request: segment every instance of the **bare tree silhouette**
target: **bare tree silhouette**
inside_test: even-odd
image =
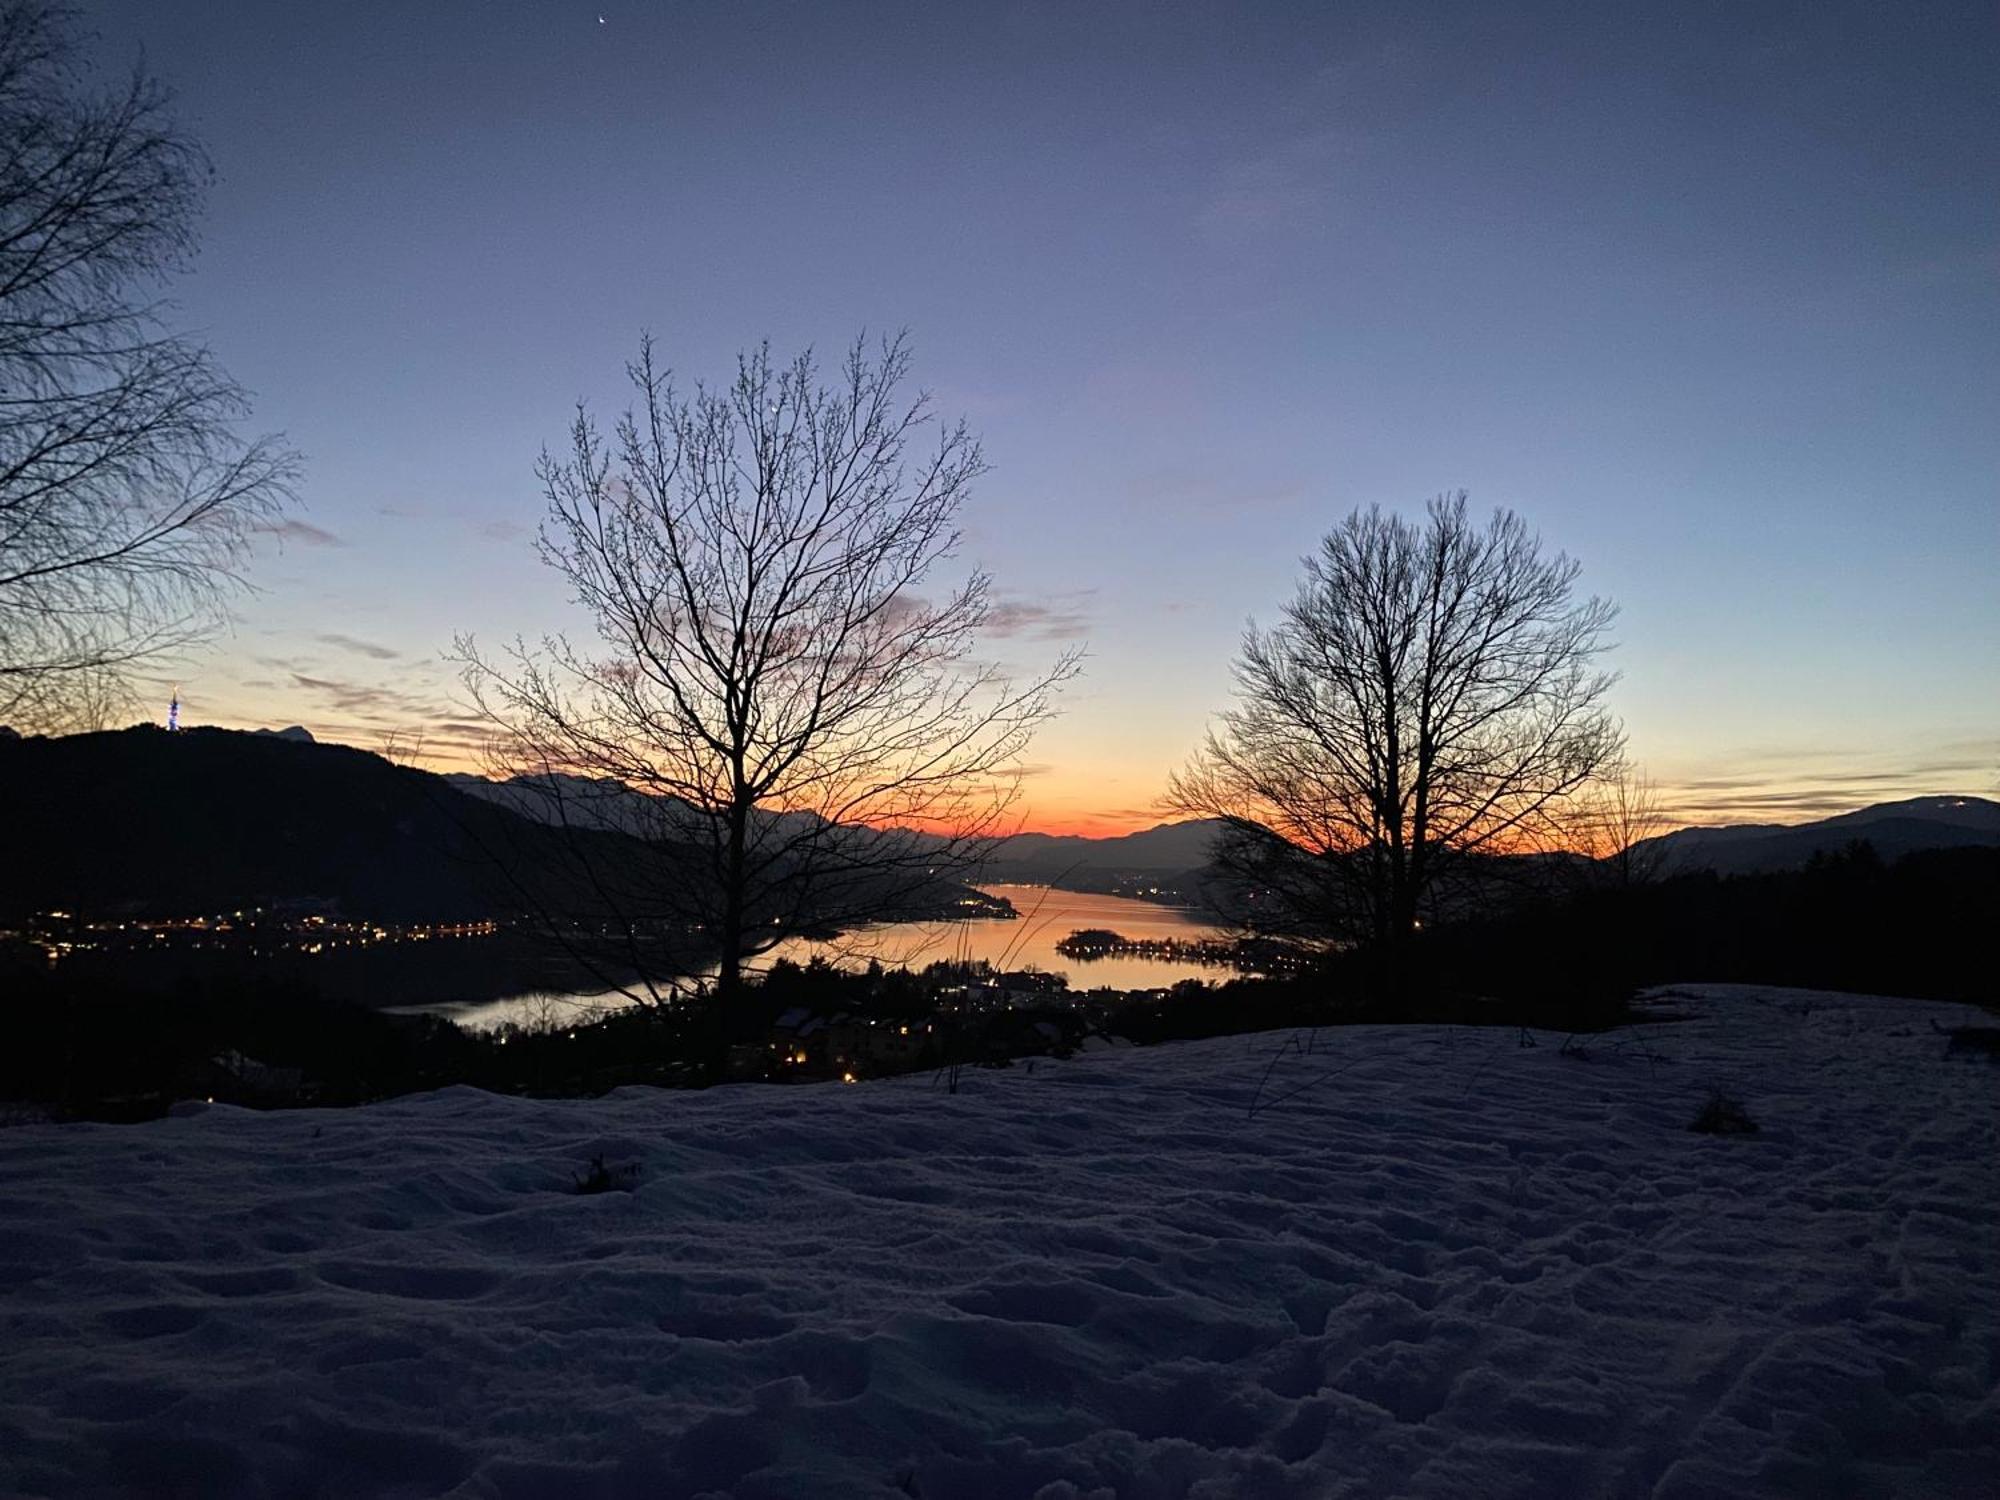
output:
[[[1641,769],[1624,762],[1605,775],[1581,802],[1579,824],[1582,851],[1591,856],[1610,883],[1622,886],[1649,883],[1662,875],[1669,849],[1659,839],[1669,831],[1669,821],[1656,787]]]
[[[1578,796],[1618,761],[1623,735],[1602,704],[1613,677],[1594,668],[1615,610],[1605,601],[1572,596],[1579,566],[1561,553],[1548,558],[1521,518],[1504,510],[1475,526],[1462,493],[1433,500],[1421,524],[1371,508],[1351,513],[1304,562],[1304,578],[1275,628],[1248,630],[1235,669],[1237,704],[1221,714],[1202,748],[1170,783],[1169,803],[1181,813],[1225,820],[1218,857],[1253,924],[1371,943],[1400,984],[1409,939],[1442,884],[1475,855],[1569,842]]]
[[[148,292],[188,263],[210,168],[205,154],[171,121],[167,91],[139,71],[116,91],[92,92],[73,13],[31,0],[0,5],[0,721],[42,730],[102,719],[127,690],[133,667],[193,640],[217,615],[256,530],[289,498],[296,458],[271,439],[243,442],[233,434],[248,399],[199,345],[164,331],[161,306]]]
[[[596,622],[598,655],[556,638],[484,658],[469,639],[457,645],[469,691],[499,732],[489,768],[548,823],[633,833],[658,857],[649,868],[590,868],[569,885],[597,892],[592,916],[625,961],[643,971],[662,934],[697,932],[716,955],[722,995],[740,987],[745,963],[792,934],[907,912],[982,859],[1016,795],[1018,758],[1078,661],[1073,652],[1024,682],[974,656],[990,607],[988,578],[976,572],[939,596],[921,592],[958,545],[958,512],[985,464],[963,423],[942,429],[928,453],[911,452],[931,418],[927,396],[899,397],[909,358],[900,336],[872,351],[857,341],[832,384],[823,386],[809,353],[779,368],[764,349],[741,358],[733,382],[680,399],[647,341],[629,371],[638,399],[607,440],[580,409],[563,459],[544,454],[540,470],[550,509],[538,545]]]

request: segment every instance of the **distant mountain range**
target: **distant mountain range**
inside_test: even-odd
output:
[[[1164,824],[1131,834],[1099,838],[1023,833],[1000,839],[982,868],[983,879],[1006,882],[1059,884],[1066,875],[1082,879],[1105,875],[1166,874],[1197,870],[1206,865],[1212,844],[1223,825],[1213,819]],[[596,780],[560,774],[496,781],[465,773],[451,773],[440,778],[456,790],[542,822],[566,821],[572,825],[646,836],[671,823],[653,797],[613,780]],[[781,830],[789,824],[813,821],[812,813],[761,813],[764,823]]]
[[[1641,843],[1636,849],[1658,856],[1663,875],[1708,870],[1723,874],[1746,874],[1797,868],[1817,854],[1832,853],[1858,841],[1866,841],[1884,861],[1928,849],[2000,844],[2000,802],[1966,796],[1927,796],[1886,803],[1800,825],[1759,824],[1685,828]]]
[[[1929,796],[1885,803],[1800,825],[1762,824],[1683,828],[1639,844],[1636,849],[1657,854],[1663,875],[1708,870],[1724,874],[1752,873],[1797,868],[1817,854],[1834,853],[1857,841],[1866,841],[1884,861],[1922,850],[2000,844],[2000,802],[1969,796]],[[1222,823],[1203,820],[1164,824],[1125,836],[1102,838],[1021,834],[1001,843],[989,868],[996,878],[1060,882],[1065,873],[1114,872],[1189,876],[1204,866]]]
[[[516,866],[559,865],[544,801],[518,786],[399,767],[372,753],[315,741],[302,729],[248,733],[200,728],[176,734],[143,728],[56,738],[0,736],[0,821],[7,857],[0,861],[0,915],[67,905],[101,911],[119,905],[175,915],[307,896],[336,900],[353,915],[434,920],[494,913],[509,897],[491,854],[501,849]],[[1806,824],[1684,828],[1644,843],[1666,875],[1705,869],[1734,875],[1786,869],[1863,839],[1886,861],[1923,849],[2000,844],[2000,802],[1977,797],[1931,796],[1886,803]],[[1220,822],[1180,821],[1110,838],[1022,833],[1001,841],[979,877],[990,882],[1047,883],[1083,891],[1198,891]],[[604,855],[650,826],[643,795],[615,783],[574,782],[567,803],[579,837],[602,841]]]
[[[670,803],[610,778],[587,778],[558,773],[494,780],[467,773],[445,773],[439,779],[465,795],[502,806],[526,818],[546,824],[611,831],[642,838],[670,837],[673,829],[701,826],[701,816],[682,804]],[[800,812],[758,813],[761,826],[782,836],[804,831],[821,821],[813,814]]]
[[[398,766],[374,753],[316,741],[305,731],[140,728],[60,737],[0,737],[0,919],[53,910],[174,917],[307,902],[332,904],[348,916],[391,921],[449,921],[544,909],[587,920],[653,912],[649,889],[700,879],[697,852],[648,814],[650,799],[617,783],[563,779],[565,829],[531,788]],[[959,909],[966,889],[942,878],[913,889],[907,879],[881,898],[893,914],[915,916]],[[823,918],[808,901],[797,917],[808,923]],[[778,814],[772,823],[781,832],[798,814]]]
[[[1724,875],[1755,874],[1800,868],[1817,855],[1831,854],[1861,840],[1886,862],[1924,850],[2000,844],[2000,802],[1968,796],[1927,796],[1880,804],[1805,824],[1686,827],[1636,845],[1639,862],[1663,877],[1708,871]],[[1147,894],[1199,904],[1209,884],[1206,868],[1221,822],[1205,820],[1164,824],[1125,836],[1102,838],[1021,834],[1002,842],[984,873],[989,880],[1049,884],[1078,891]]]

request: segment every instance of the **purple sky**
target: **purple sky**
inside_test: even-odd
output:
[[[1356,503],[1411,507],[1449,487],[1519,510],[1622,607],[1617,698],[1637,755],[1691,817],[1785,819],[1921,791],[2000,793],[2000,11],[1983,4],[1380,5],[297,3],[106,3],[85,6],[112,66],[146,55],[219,165],[201,262],[174,290],[181,312],[309,460],[301,525],[260,561],[235,634],[179,670],[188,722],[290,724],[361,745],[426,726],[442,761],[456,740],[448,642],[578,625],[527,543],[541,505],[531,466],[580,398],[609,411],[642,328],[686,376],[722,377],[747,343],[837,351],[861,329],[912,331],[919,379],[981,432],[994,470],[976,493],[968,550],[1011,602],[1002,653],[1028,667],[1086,639],[1089,671],[1034,752],[1033,817],[1040,826],[1108,829],[1155,821],[1154,798],[1218,706],[1244,618],[1273,616],[1317,536]]]

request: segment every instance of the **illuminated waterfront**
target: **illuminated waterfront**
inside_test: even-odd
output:
[[[1229,972],[1191,959],[1170,959],[1121,953],[1094,960],[1067,958],[1056,950],[1062,939],[1081,929],[1110,929],[1137,941],[1197,943],[1225,936],[1187,909],[1117,896],[1077,893],[1039,886],[993,884],[979,889],[1011,901],[1020,919],[886,924],[861,928],[833,940],[796,939],[781,945],[759,962],[760,967],[784,957],[804,964],[819,956],[849,967],[875,960],[887,967],[920,967],[939,960],[984,961],[1003,971],[1033,969],[1066,976],[1072,990],[1103,988],[1134,990],[1166,987],[1184,979],[1223,980]],[[632,1004],[629,996],[612,991],[556,996],[544,994],[521,995],[473,1005],[422,1007],[481,1029],[507,1023],[534,1023]]]

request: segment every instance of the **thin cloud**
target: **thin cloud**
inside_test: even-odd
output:
[[[447,716],[448,712],[435,702],[391,688],[330,677],[294,672],[291,679],[294,685],[320,697],[332,711],[354,716],[366,723],[388,722],[397,726],[416,727]]]
[[[322,643],[346,651],[380,661],[398,660],[402,654],[391,648],[340,633],[324,633],[315,638]]]
[[[1789,745],[1768,742],[1716,757],[1716,762],[1730,769],[1660,779],[1659,792],[1674,821],[1689,824],[1807,822],[1886,802],[1931,795],[1979,795],[2000,788],[2000,739],[1976,736],[1944,739],[1892,749],[1851,745]]]
[[[1743,793],[1772,798],[1821,798],[1841,789],[1860,789],[1879,785],[1894,786],[1907,784],[1927,773],[1924,767],[1905,770],[1883,771],[1858,771],[1822,781],[1814,788],[1786,791],[1755,791],[1768,786],[1769,778],[1725,777],[1698,778],[1679,783],[1682,789],[1689,792]]]
[[[516,542],[533,535],[533,527],[523,522],[501,518],[482,517],[454,511],[426,511],[396,506],[378,506],[374,508],[375,515],[398,521],[459,528],[483,539],[504,543]]]
[[[983,630],[989,636],[1044,641],[1064,641],[1080,639],[1088,633],[1091,619],[1081,602],[1089,596],[1087,592],[1055,597],[1042,602],[1013,599],[1001,599],[989,609]]]
[[[496,727],[487,721],[476,719],[437,719],[429,722],[425,727],[427,731],[467,742],[482,743],[496,735]]]
[[[296,518],[285,519],[260,525],[256,529],[279,540],[281,544],[288,541],[295,541],[305,545],[323,547],[341,547],[347,545],[343,540],[331,532]]]
[[[1294,505],[1306,497],[1306,486],[1299,480],[1193,463],[1132,474],[1124,483],[1124,498],[1129,506],[1142,507],[1150,514],[1231,515],[1249,508]]]

